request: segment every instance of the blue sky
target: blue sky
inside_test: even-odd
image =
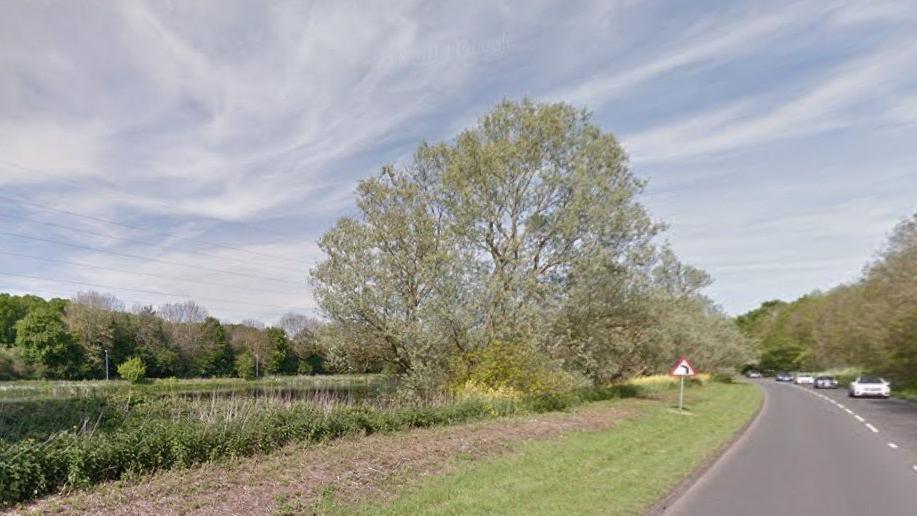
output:
[[[217,2],[40,1],[0,3],[0,290],[66,297],[96,285],[130,303],[158,304],[194,298],[223,320],[259,319],[271,323],[287,310],[308,312],[315,308],[304,274],[320,257],[314,241],[340,216],[352,212],[354,184],[387,163],[405,159],[420,140],[447,140],[503,98],[563,100],[593,111],[594,122],[617,136],[630,153],[633,172],[649,181],[643,200],[655,217],[670,224],[666,237],[683,259],[709,271],[717,282],[706,292],[732,314],[745,311],[770,298],[788,299],[856,278],[896,221],[917,211],[917,5],[907,2],[489,2]]]

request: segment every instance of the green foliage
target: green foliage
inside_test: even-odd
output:
[[[13,345],[16,341],[16,324],[30,312],[42,308],[48,309],[62,314],[67,302],[60,299],[54,299],[47,301],[39,297],[30,295],[17,296],[4,293],[0,293],[0,347]]]
[[[721,370],[715,372],[711,374],[710,379],[712,381],[720,383],[731,384],[735,382],[735,371]]]
[[[519,401],[470,399],[451,403],[374,408],[370,406],[341,405],[328,410],[320,404],[307,401],[258,406],[258,410],[240,410],[230,399],[224,405],[208,399],[194,416],[179,417],[192,411],[193,402],[181,397],[157,399],[138,395],[25,402],[8,402],[0,416],[0,427],[11,440],[0,440],[0,506],[13,504],[54,492],[63,487],[81,487],[150,471],[189,466],[226,457],[239,457],[272,451],[291,442],[318,442],[345,436],[454,424],[523,412],[540,412],[565,409],[577,403],[635,396],[641,392],[640,387],[621,385],[605,388],[583,388],[564,394],[548,393]]]
[[[269,353],[266,362],[266,367],[268,372],[274,374],[296,374],[299,364],[299,360],[295,355],[292,346],[283,329],[271,327],[267,331],[267,336],[270,344]]]
[[[26,359],[39,364],[47,378],[79,378],[82,361],[82,350],[66,330],[58,311],[48,307],[43,307],[30,312],[16,324],[16,345],[23,349]]]
[[[628,170],[626,154],[614,137],[592,124],[588,113],[563,103],[542,103],[504,101],[450,141],[419,145],[412,161],[400,169],[386,165],[378,176],[359,183],[356,216],[343,218],[318,241],[327,258],[312,270],[315,297],[335,330],[324,334],[353,368],[380,361],[410,384],[421,385],[434,378],[449,379],[449,366],[457,362],[474,363],[480,350],[506,342],[529,342],[543,364],[558,359],[565,369],[598,385],[662,369],[680,352],[692,352],[705,367],[736,366],[750,359],[749,342],[700,290],[711,282],[707,273],[678,261],[671,249],[653,244],[663,227],[652,220],[637,199],[644,184]]]
[[[201,326],[199,345],[202,351],[199,355],[194,366],[195,373],[202,377],[218,377],[233,376],[235,367],[234,354],[229,345],[225,330],[220,322],[212,317],[207,317]]]
[[[736,321],[745,333],[756,340],[760,348],[760,368],[776,370],[816,370],[852,368],[859,370],[869,370],[892,378],[900,385],[917,384],[917,267],[917,214],[897,225],[877,259],[866,268],[863,277],[856,283],[841,286],[824,293],[816,292],[802,297],[790,303],[771,301],[748,313],[738,317]]]
[[[146,367],[143,361],[138,357],[133,357],[117,366],[117,373],[124,379],[134,384],[140,383],[146,379]]]
[[[246,351],[236,355],[235,363],[235,370],[238,377],[249,380],[256,378],[257,368],[255,356]]]
[[[544,356],[530,345],[522,342],[497,341],[489,346],[475,353],[470,360],[473,364],[463,379],[460,387],[483,388],[496,392],[503,391],[526,398],[542,396],[546,398],[544,402],[548,404],[552,403],[547,397],[562,394],[574,388],[573,380],[557,368],[553,368],[544,361]]]

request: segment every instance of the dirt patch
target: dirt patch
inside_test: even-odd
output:
[[[553,438],[567,432],[605,429],[637,412],[643,400],[628,400],[588,405],[573,412],[509,418],[457,426],[347,438],[323,445],[306,447],[291,445],[271,454],[237,461],[203,465],[192,469],[167,471],[137,479],[104,484],[87,491],[49,497],[27,507],[24,511],[57,514],[233,514],[244,515],[283,512],[304,513],[319,512],[322,502],[332,496],[336,503],[356,503],[371,497],[389,496],[394,485],[416,482],[427,476],[444,473],[463,460],[484,458],[509,451],[521,441]]]

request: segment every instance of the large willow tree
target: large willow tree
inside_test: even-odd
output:
[[[428,367],[444,367],[497,340],[525,343],[576,368],[579,363],[595,368],[615,361],[604,358],[574,360],[563,354],[598,355],[610,348],[608,335],[572,331],[569,324],[582,324],[581,317],[614,319],[616,328],[638,323],[645,341],[646,317],[635,304],[651,289],[636,287],[642,282],[653,282],[652,271],[658,256],[651,242],[660,229],[636,199],[644,184],[629,171],[626,154],[614,137],[591,124],[589,114],[562,103],[544,104],[505,101],[451,141],[420,145],[409,164],[401,168],[385,167],[380,175],[359,183],[356,216],[342,218],[318,243],[327,257],[311,272],[319,305],[349,341],[373,352],[401,373]],[[615,283],[603,291],[588,288],[591,280]],[[610,307],[631,302],[635,306],[609,314]],[[587,371],[596,381],[609,375]],[[628,339],[628,327],[618,337]]]

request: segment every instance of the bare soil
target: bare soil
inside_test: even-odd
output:
[[[568,432],[602,430],[638,412],[643,400],[624,400],[586,405],[571,412],[506,418],[457,426],[415,430],[407,432],[352,437],[320,445],[291,445],[268,455],[205,465],[189,469],[165,471],[135,479],[109,483],[87,490],[48,497],[24,508],[21,512],[55,514],[150,514],[241,515],[287,513],[322,513],[332,499],[337,507],[390,497],[396,487],[415,483],[428,476],[443,474],[464,461],[477,460],[512,451],[514,445],[524,441],[550,439]]]

